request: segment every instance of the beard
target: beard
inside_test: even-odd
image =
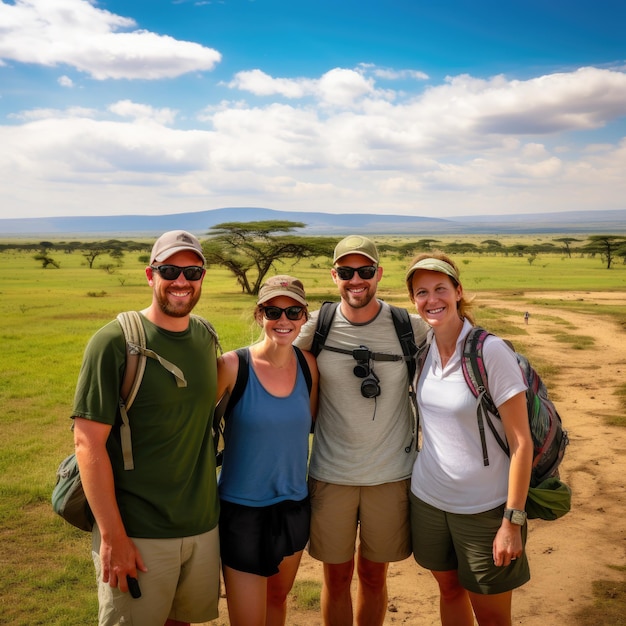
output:
[[[199,300],[201,293],[201,289],[194,289],[191,296],[187,300],[180,302],[173,302],[168,299],[166,292],[156,291],[156,301],[161,311],[166,315],[177,318],[185,317],[190,314]]]
[[[352,294],[348,289],[343,289],[341,294],[343,298],[351,308],[358,309],[366,307],[372,300],[376,294],[375,290],[368,289],[361,294],[357,295]]]

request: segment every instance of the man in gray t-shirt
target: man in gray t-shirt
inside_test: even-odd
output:
[[[355,360],[351,351],[362,347],[366,353],[402,355],[402,349],[396,333],[389,305],[376,298],[377,285],[383,274],[376,245],[364,236],[354,235],[343,239],[336,247],[331,275],[342,297],[323,348],[318,357],[319,379],[319,405],[309,471],[309,483],[312,511],[309,554],[324,563],[324,586],[322,594],[323,623],[353,624],[353,609],[350,588],[355,562],[354,556],[358,533],[357,567],[358,583],[355,611],[357,624],[383,624],[387,603],[386,573],[389,562],[403,560],[411,554],[408,491],[416,447],[413,430],[413,418],[408,390],[410,381],[405,360]],[[310,349],[316,328],[318,312],[314,312],[295,342],[302,349]],[[410,315],[417,344],[425,337],[427,327],[417,315]]]

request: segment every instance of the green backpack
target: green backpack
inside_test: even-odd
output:
[[[146,339],[140,313],[136,311],[129,311],[118,314],[117,319],[123,331],[126,342],[126,366],[120,392],[120,411],[122,422],[120,426],[120,434],[125,470],[134,470],[131,433],[128,413],[135,399],[144,375],[147,359],[152,357],[174,376],[178,387],[185,387],[187,383],[183,373],[178,367],[146,347]],[[85,496],[75,454],[71,454],[60,463],[56,473],[56,482],[51,498],[53,510],[69,523],[82,530],[91,531],[94,524],[94,519]],[[217,350],[221,351],[218,336],[213,326],[203,318],[192,313],[191,317],[202,323],[213,337]]]

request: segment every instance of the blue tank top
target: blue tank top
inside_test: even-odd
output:
[[[242,396],[231,412],[225,427],[225,442],[222,468],[219,478],[219,494],[222,499],[237,504],[254,507],[268,506],[285,500],[303,500],[307,495],[307,470],[311,421],[309,394],[305,378],[298,363],[296,385],[288,397],[276,397],[269,393],[261,384],[250,363],[248,382]]]

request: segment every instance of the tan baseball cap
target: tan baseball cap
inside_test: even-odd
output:
[[[257,304],[262,304],[275,297],[282,296],[286,296],[292,298],[304,306],[307,306],[306,298],[303,283],[298,279],[288,275],[278,275],[269,279],[261,286],[258,296]]]
[[[203,264],[206,263],[201,244],[197,238],[189,232],[182,230],[167,231],[157,239],[153,246],[150,258],[150,266],[155,262],[161,262],[178,252],[188,250],[197,254],[202,260]]]
[[[350,254],[357,254],[362,255],[370,259],[377,265],[379,261],[379,256],[375,243],[366,237],[358,235],[349,235],[339,242],[335,248],[334,253],[333,264],[335,264],[343,257]]]

